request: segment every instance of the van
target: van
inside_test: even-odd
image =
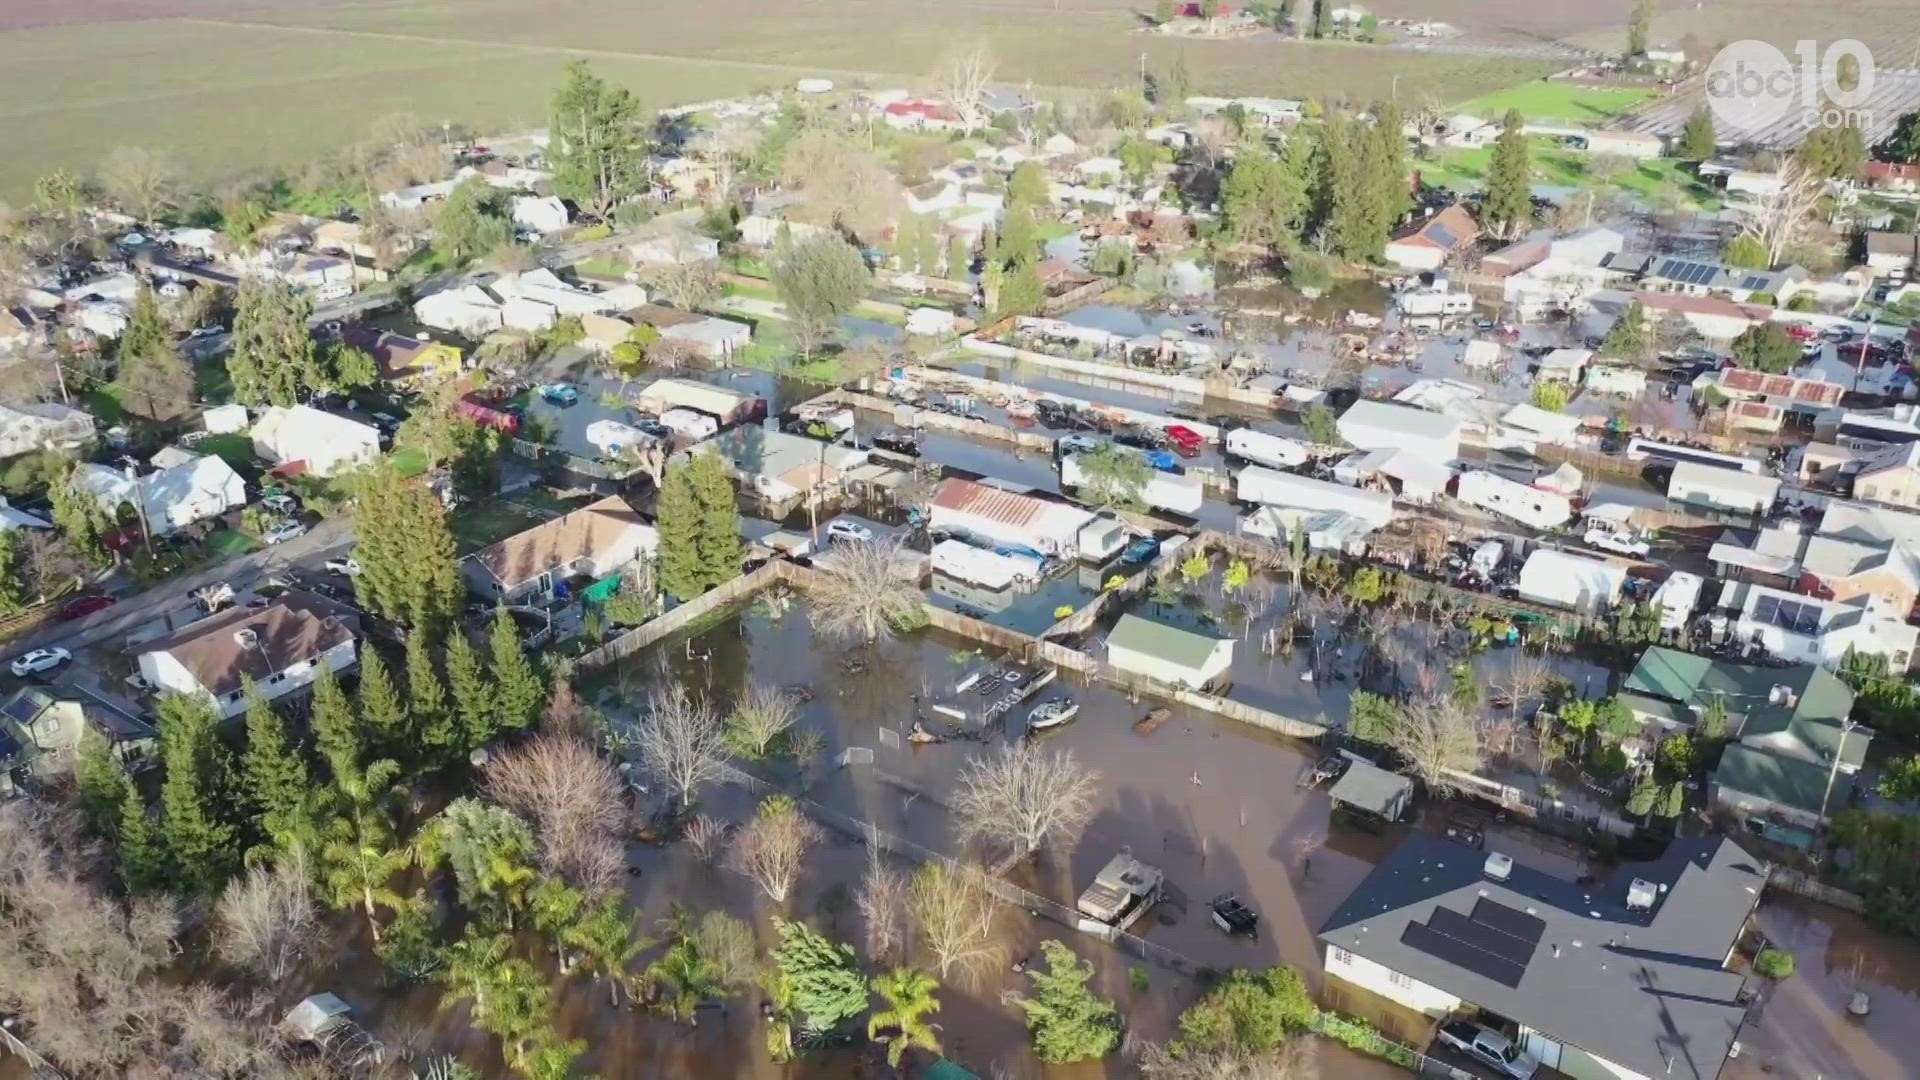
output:
[[[341,300],[350,297],[353,293],[353,287],[350,283],[334,282],[322,285],[317,292],[318,297],[322,302]]]

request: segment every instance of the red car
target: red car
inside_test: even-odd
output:
[[[1817,331],[1812,327],[1804,323],[1788,323],[1782,329],[1787,335],[1797,341],[1804,342],[1814,340],[1818,335]]]
[[[69,621],[79,619],[112,606],[117,602],[110,596],[94,594],[80,596],[66,602],[59,610],[58,617],[62,620]]]
[[[1206,440],[1197,432],[1183,425],[1175,424],[1165,428],[1164,433],[1174,450],[1184,457],[1196,457],[1206,444]]]

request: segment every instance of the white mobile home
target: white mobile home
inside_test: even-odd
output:
[[[944,540],[934,546],[931,553],[931,566],[936,571],[991,590],[1004,590],[1030,577],[1033,562],[998,554],[957,540]]]
[[[941,483],[931,505],[929,525],[991,543],[1030,550],[1046,556],[1071,557],[1077,554],[1079,532],[1095,515],[1071,505],[960,479],[948,479]]]
[[[1564,495],[1523,484],[1484,470],[1471,470],[1460,475],[1457,488],[1457,498],[1463,503],[1521,523],[1535,529],[1550,529],[1566,523],[1573,515],[1571,504]]]
[[[1698,504],[1718,509],[1749,513],[1763,513],[1771,507],[1778,497],[1780,481],[1775,478],[1683,461],[1674,465],[1667,496],[1676,501]]]
[[[1603,614],[1617,602],[1626,581],[1626,569],[1614,563],[1574,555],[1550,549],[1537,549],[1528,557],[1521,570],[1518,587],[1521,598],[1531,602],[1575,611],[1589,616]]]
[[[1256,466],[1247,466],[1236,473],[1236,498],[1242,502],[1304,510],[1341,512],[1362,520],[1375,529],[1384,527],[1393,519],[1393,497],[1383,492],[1369,491]]]
[[[1229,456],[1243,459],[1254,464],[1276,469],[1290,468],[1305,464],[1309,458],[1307,446],[1295,440],[1258,431],[1251,428],[1237,428],[1227,432],[1224,443],[1226,452]]]
[[[1190,473],[1178,474],[1154,470],[1139,494],[1141,500],[1151,507],[1189,516],[1198,512],[1204,500],[1204,486],[1200,476]],[[1062,486],[1069,489],[1076,488],[1085,481],[1077,454],[1064,457],[1061,463]]]
[[[1397,404],[1360,399],[1337,420],[1337,431],[1341,438],[1357,449],[1368,450],[1387,448],[1412,450],[1435,463],[1450,462],[1458,457],[1461,422],[1455,418]]]

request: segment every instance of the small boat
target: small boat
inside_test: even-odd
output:
[[[1135,722],[1134,730],[1137,735],[1144,736],[1149,736],[1159,729],[1172,715],[1171,710],[1165,707],[1155,707],[1147,712],[1143,717]]]
[[[1027,730],[1032,733],[1048,730],[1065,725],[1075,718],[1079,710],[1078,704],[1068,697],[1060,696],[1047,699],[1035,707],[1028,715]]]
[[[1336,779],[1344,773],[1349,763],[1349,759],[1338,753],[1323,756],[1309,769],[1303,772],[1299,777],[1298,786],[1312,788]]]
[[[1036,407],[1032,401],[1023,399],[1010,402],[1004,408],[1009,417],[1027,419],[1034,417],[1037,411]]]

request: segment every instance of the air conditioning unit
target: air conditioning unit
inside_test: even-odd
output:
[[[1629,911],[1644,911],[1652,909],[1660,894],[1660,890],[1654,883],[1641,879],[1635,878],[1630,883],[1628,891],[1626,905]]]
[[[1498,852],[1492,852],[1487,856],[1484,866],[1484,873],[1490,879],[1503,882],[1509,879],[1514,865],[1512,857]]]
[[[243,627],[234,632],[233,637],[236,644],[242,649],[249,650],[257,648],[259,644],[259,637],[255,630]]]

